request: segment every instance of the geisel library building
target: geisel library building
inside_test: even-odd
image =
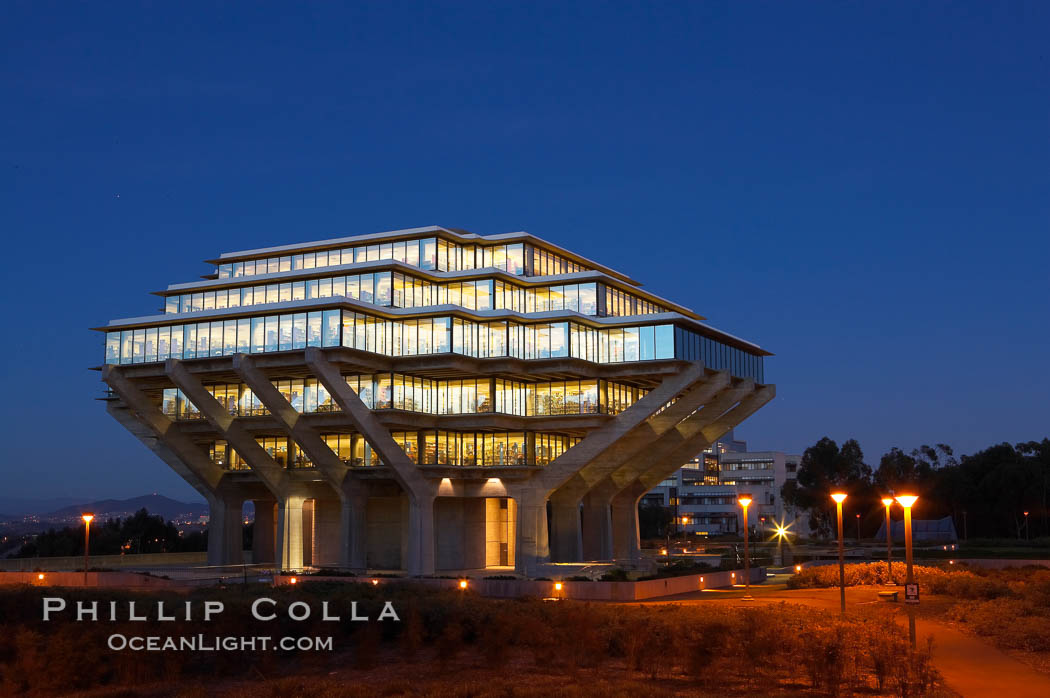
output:
[[[629,559],[639,554],[637,504],[642,495],[774,397],[775,387],[765,383],[762,348],[705,325],[695,312],[648,293],[627,276],[526,233],[483,235],[433,226],[223,254],[208,277],[162,290],[164,313],[113,321],[104,327],[106,406],[110,414],[203,495],[210,505],[208,564],[240,564],[244,502],[255,502],[253,560],[291,571],[305,566],[402,571],[410,575],[508,566],[535,576],[545,562]]]

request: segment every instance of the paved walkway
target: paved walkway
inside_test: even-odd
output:
[[[1039,672],[982,640],[943,623],[916,618],[916,638],[921,646],[927,637],[933,636],[933,662],[949,688],[967,698],[1050,698],[1050,675]],[[839,609],[839,592],[838,588],[790,590],[773,578],[772,583],[753,586],[751,591],[755,601],[743,602],[743,589],[696,592],[642,603],[680,603],[689,605],[714,602],[735,605],[789,602],[834,611]],[[871,587],[847,588],[847,613],[858,613],[879,604],[880,608],[893,608],[903,631],[907,633],[908,621],[904,604],[892,605],[877,599],[877,590]]]

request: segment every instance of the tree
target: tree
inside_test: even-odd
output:
[[[786,503],[798,509],[808,511],[811,530],[821,537],[829,537],[833,532],[835,507],[829,495],[833,489],[843,488],[855,496],[869,496],[871,488],[871,469],[864,461],[863,453],[856,440],[850,439],[844,442],[840,448],[836,442],[825,436],[804,452],[797,474],[796,482],[787,482],[780,494]]]
[[[915,494],[925,497],[930,491],[926,488],[931,485],[933,468],[928,460],[914,457],[918,449],[909,454],[894,446],[890,451],[882,456],[880,463],[874,474],[874,484],[884,492],[896,494],[902,493],[906,490],[914,490]]]
[[[670,508],[653,501],[644,500],[640,503],[638,512],[639,518],[639,534],[641,538],[661,538],[665,536],[673,519],[673,514]]]
[[[161,516],[151,516],[146,509],[141,509],[132,516],[122,519],[110,519],[95,522],[91,528],[91,552],[97,555],[129,553],[146,553],[202,551],[206,549],[206,537],[200,533],[192,533],[183,537],[173,524],[165,521]],[[50,529],[23,545],[12,557],[42,557],[84,555],[84,524],[74,528]]]

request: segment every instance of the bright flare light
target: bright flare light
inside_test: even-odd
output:
[[[919,496],[909,495],[901,495],[896,497],[896,501],[904,508],[908,508],[912,507],[917,500]]]
[[[849,496],[845,493],[839,492],[835,492],[830,495],[831,497],[836,503],[840,504]]]

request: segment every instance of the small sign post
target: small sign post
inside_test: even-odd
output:
[[[919,604],[919,585],[916,583],[909,583],[905,585],[905,603],[910,604]]]

